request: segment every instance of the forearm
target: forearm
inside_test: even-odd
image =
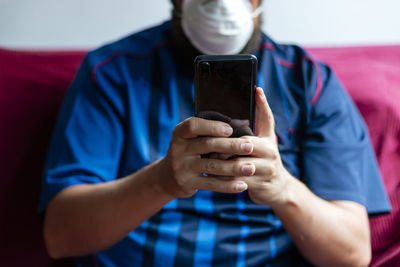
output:
[[[162,175],[167,175],[162,170],[162,162],[159,161],[127,177],[111,182],[99,184],[81,185],[70,187],[61,192],[50,202],[46,212],[44,228],[44,234],[47,247],[51,256],[56,258],[82,255],[105,249],[119,241],[158,211],[173,198],[162,189],[157,179]]]
[[[249,141],[229,138],[233,131],[229,124],[196,118],[190,118],[177,125],[174,129],[167,154],[164,158],[127,177],[111,182],[92,185],[85,185],[73,186],[62,191],[49,203],[46,211],[44,229],[45,240],[50,255],[55,258],[84,255],[108,248],[119,241],[143,222],[155,214],[166,204],[176,198],[187,198],[192,196],[199,190],[205,190],[223,193],[239,193],[247,189],[247,185],[241,180],[232,179],[232,169],[236,175],[244,173],[244,169],[239,166],[233,167],[231,162],[218,160],[202,159],[200,155],[216,152],[226,154],[248,155],[251,151],[244,144],[249,144]],[[202,174],[206,172],[212,175],[227,175],[230,179],[218,179],[212,176],[205,179]],[[223,163],[220,168],[208,168],[219,164]]]
[[[367,266],[371,256],[370,247],[369,226],[365,210],[357,206],[359,212],[355,213],[353,208],[348,210],[346,205],[359,205],[355,203],[330,202],[323,200],[315,195],[303,184],[295,178],[290,177],[290,182],[288,182],[287,194],[284,202],[272,208],[281,220],[285,228],[293,239],[298,248],[307,259],[317,266]]]

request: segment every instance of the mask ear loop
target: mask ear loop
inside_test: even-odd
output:
[[[252,14],[252,18],[255,18],[259,16],[264,10],[265,5],[266,1],[267,0],[261,0],[261,2],[260,4],[257,8]]]

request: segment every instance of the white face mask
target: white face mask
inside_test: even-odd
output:
[[[243,50],[252,35],[254,29],[253,18],[259,15],[262,11],[262,4],[253,12],[251,4],[249,0],[183,0],[181,24],[184,32],[194,47],[203,53],[208,54],[236,54]]]

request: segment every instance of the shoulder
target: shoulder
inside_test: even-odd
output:
[[[95,50],[88,53],[87,58],[87,62],[92,69],[106,65],[117,58],[132,57],[145,58],[150,57],[155,50],[167,45],[168,33],[170,26],[170,22],[167,21],[160,25],[146,29],[140,32],[134,33],[119,40],[105,45]]]
[[[264,34],[261,49],[264,52],[265,56],[272,60],[277,69],[283,76],[287,82],[298,88],[301,88],[309,105],[312,106],[317,102],[322,92],[324,87],[330,79],[335,78],[335,75],[330,67],[316,58],[304,48],[300,46],[292,44],[280,44],[273,41],[268,36]]]
[[[147,59],[147,63],[157,54],[156,52],[167,45],[170,26],[170,22],[168,21],[160,25],[153,27],[144,30],[130,35],[119,40],[105,45],[88,53],[80,68],[90,75],[92,81],[99,87],[103,87],[109,84],[123,84],[126,79],[123,74],[126,73],[131,73],[150,64],[146,64],[142,61]]]

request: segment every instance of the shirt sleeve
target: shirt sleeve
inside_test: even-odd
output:
[[[314,103],[310,108],[307,125],[306,136],[303,146],[304,150],[303,167],[305,180],[310,189],[321,198],[328,200],[345,200],[357,202],[365,206],[369,214],[389,212],[391,208],[383,185],[375,155],[371,145],[367,129],[355,105],[336,77],[328,67],[318,63],[323,84],[318,99],[313,99]]]
[[[58,116],[57,122],[54,130],[43,174],[41,199],[38,212],[42,216],[49,201],[62,190],[73,185],[99,183],[117,179],[120,156],[124,137],[123,115],[122,101],[117,90],[112,89],[109,82],[104,78],[99,77],[99,82],[95,82],[92,76],[92,70],[86,58],[83,62],[68,92]]]

